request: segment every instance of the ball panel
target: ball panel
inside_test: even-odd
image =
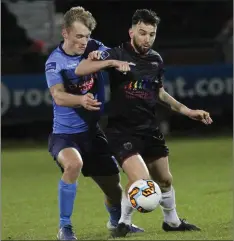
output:
[[[128,193],[130,202],[134,209],[135,208],[137,207],[137,203],[135,197],[135,195],[139,193],[140,191],[141,190],[137,187],[135,187]]]
[[[143,190],[142,191],[142,195],[146,197],[147,197],[155,193],[155,186],[153,182],[154,181],[147,180],[146,182],[148,186],[148,187]]]
[[[128,198],[133,208],[137,210],[142,213],[145,213],[153,211],[159,204],[162,196],[161,191],[159,187],[154,181],[150,180],[145,180],[141,179],[133,183],[129,189],[128,194]]]

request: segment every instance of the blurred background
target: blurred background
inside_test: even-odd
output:
[[[38,139],[45,138],[51,130],[52,122],[52,113],[51,98],[46,85],[44,70],[44,65],[49,53],[61,42],[61,27],[63,15],[69,8],[79,5],[92,12],[98,24],[92,36],[108,46],[113,47],[128,39],[128,31],[131,21],[131,16],[137,8],[150,8],[157,12],[161,19],[154,47],[161,55],[166,65],[165,86],[168,92],[180,101],[192,108],[202,108],[210,112],[214,120],[214,124],[208,128],[159,106],[162,113],[161,128],[164,133],[171,136],[184,135],[204,135],[204,133],[214,135],[232,134],[233,112],[233,69],[232,65],[233,59],[233,4],[231,0],[187,1],[168,0],[146,1],[118,1],[114,0],[102,1],[75,1],[69,0],[39,1],[29,0],[25,1],[17,0],[9,0],[1,2],[2,22],[2,64],[1,97],[2,138],[29,138]],[[106,103],[108,103],[109,95],[108,80],[106,80]]]
[[[214,122],[211,126],[206,126],[175,113],[161,106],[157,106],[161,113],[161,129],[164,133],[170,150],[170,165],[173,175],[173,184],[176,190],[177,206],[181,218],[185,218],[202,228],[202,232],[180,234],[166,233],[161,230],[162,217],[160,208],[143,218],[141,213],[134,214],[134,223],[146,229],[146,233],[136,235],[139,240],[233,240],[233,176],[231,162],[232,158],[233,106],[233,5],[231,0],[209,1],[197,0],[171,1],[167,0],[137,1],[128,0],[84,1],[59,0],[53,1],[36,1],[2,0],[1,5],[2,20],[1,37],[2,54],[1,103],[1,114],[2,118],[1,141],[2,152],[1,156],[2,212],[2,240],[54,240],[57,229],[58,216],[57,203],[57,183],[61,175],[47,149],[47,138],[52,129],[53,114],[50,94],[45,81],[44,66],[48,56],[61,40],[61,26],[64,13],[73,6],[82,6],[91,12],[97,20],[98,25],[92,36],[107,46],[113,47],[128,39],[128,30],[130,26],[132,14],[139,8],[150,8],[157,12],[161,19],[154,47],[161,55],[166,65],[166,69],[164,85],[168,92],[181,102],[192,108],[204,109],[210,112]],[[74,225],[80,240],[107,240],[109,235],[106,229],[107,214],[103,204],[103,195],[90,178],[85,178],[79,177],[79,189],[73,217]],[[108,107],[109,93],[108,76],[106,76],[105,94],[106,100],[105,112],[101,124],[105,126]],[[125,175],[121,173],[121,182],[124,187],[127,181]]]

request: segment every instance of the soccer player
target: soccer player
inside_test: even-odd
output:
[[[82,170],[83,176],[90,176],[99,186],[105,194],[105,202],[106,208],[110,215],[110,219],[106,227],[111,230],[117,227],[121,212],[121,205],[122,189],[120,182],[119,171],[117,165],[111,156],[106,138],[103,132],[98,125],[102,102],[101,103],[104,86],[101,73],[93,74],[82,77],[75,76],[75,68],[83,58],[87,58],[90,52],[96,50],[106,50],[107,48],[101,43],[90,38],[90,34],[97,24],[92,14],[81,7],[75,7],[68,10],[64,16],[64,24],[62,32],[64,40],[51,54],[46,63],[45,70],[47,83],[53,99],[54,116],[53,123],[53,131],[49,138],[49,151],[63,172],[58,188],[59,209],[60,213],[59,231],[57,237],[60,240],[75,240],[77,239],[72,228],[71,218],[78,185],[77,180]],[[143,230],[135,226],[131,226],[131,232],[142,232]]]
[[[96,72],[102,69],[106,69],[109,73],[111,92],[111,105],[106,132],[110,147],[119,164],[128,178],[128,183],[126,187],[126,192],[132,183],[140,179],[147,179],[151,178],[158,183],[162,191],[162,199],[160,203],[164,217],[164,221],[162,227],[164,231],[190,231],[201,230],[197,226],[188,223],[183,219],[179,218],[176,211],[175,192],[172,185],[172,176],[169,167],[168,158],[169,150],[165,143],[164,137],[158,128],[156,103],[158,99],[170,106],[172,110],[176,111],[190,118],[201,122],[207,125],[213,123],[208,112],[201,110],[193,110],[178,102],[163,89],[163,74],[164,72],[163,61],[160,55],[152,49],[156,36],[157,27],[160,21],[160,19],[153,10],[141,9],[135,12],[132,18],[132,25],[129,31],[130,41],[112,49],[96,53],[97,58],[99,58],[103,61],[97,61],[93,58],[82,61],[76,69],[76,74],[80,76]],[[129,207],[129,209],[123,209],[118,228],[113,231],[113,237],[121,237],[126,235],[130,230],[132,210],[125,195],[124,205]]]

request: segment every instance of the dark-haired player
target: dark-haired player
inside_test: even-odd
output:
[[[164,220],[162,228],[166,231],[187,231],[200,230],[200,228],[188,223],[184,220],[179,218],[177,214],[175,200],[175,192],[172,186],[172,176],[169,167],[168,158],[169,150],[165,143],[164,137],[158,128],[156,103],[158,99],[168,104],[172,110],[176,111],[190,118],[201,122],[205,124],[211,124],[212,120],[208,112],[201,110],[193,110],[178,102],[163,89],[163,74],[164,70],[162,57],[151,48],[156,38],[157,29],[160,19],[153,10],[141,9],[135,12],[132,18],[132,26],[129,31],[130,41],[112,49],[101,52],[98,56],[102,61],[97,61],[89,59],[82,61],[76,69],[76,74],[80,76],[96,72],[102,69],[108,70],[110,79],[111,95],[111,105],[106,133],[108,138],[111,149],[118,162],[128,177],[128,183],[126,187],[126,191],[133,182],[140,179],[147,179],[151,178],[158,183],[162,191],[162,200],[160,204],[164,215]],[[125,196],[125,206],[129,205],[129,212],[122,212],[118,227],[113,233],[114,238],[124,236],[130,231],[132,209]]]

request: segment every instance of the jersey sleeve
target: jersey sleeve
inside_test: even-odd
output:
[[[63,83],[63,81],[60,71],[61,73],[61,65],[58,61],[54,60],[48,60],[46,63],[45,68],[45,72],[47,84],[49,88],[53,86],[54,85]]]
[[[101,52],[101,56],[100,59],[103,60],[109,60],[111,59],[120,60],[119,55],[117,49],[118,48],[110,48],[112,49],[108,49]]]
[[[110,49],[110,48],[106,46],[101,42],[97,41],[98,47],[99,52],[100,51],[104,51]]]
[[[102,51],[106,51],[104,50],[110,49],[108,47],[103,44],[103,43],[99,41],[94,39],[90,39],[87,46],[85,51],[83,55],[84,58],[88,58],[89,53],[90,53],[97,50]]]
[[[165,69],[163,60],[159,54],[159,64],[158,69],[159,67],[158,74],[159,88],[162,88],[163,86],[164,77]]]

